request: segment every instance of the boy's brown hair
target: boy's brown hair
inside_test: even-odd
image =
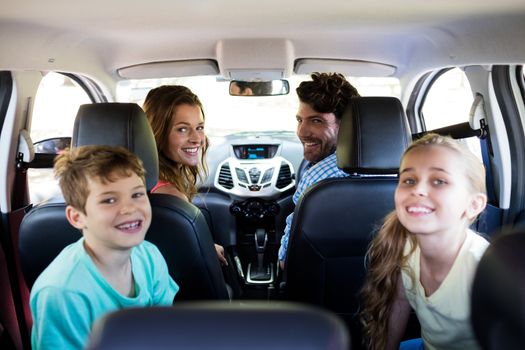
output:
[[[55,176],[59,181],[59,185],[67,205],[68,204],[85,214],[85,206],[89,192],[88,179],[92,179],[97,180],[105,184],[109,182],[113,182],[122,177],[129,177],[134,173],[140,177],[145,185],[145,171],[142,161],[134,154],[124,147],[120,147],[96,145],[90,145],[88,146],[82,146],[68,150],[61,154],[55,159],[54,170]]]

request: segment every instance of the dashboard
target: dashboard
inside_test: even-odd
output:
[[[210,189],[215,193],[225,195],[231,200],[236,201],[254,198],[260,198],[266,200],[275,200],[289,195],[295,186],[295,174],[300,165],[303,158],[303,148],[294,131],[264,131],[260,132],[241,132],[224,136],[210,136],[210,146],[206,155],[208,170],[208,175],[199,186],[204,194]]]
[[[294,172],[295,174],[294,166],[290,161],[280,155],[281,148],[283,147],[281,143],[263,143],[243,144],[231,143],[230,156],[219,163],[215,176],[214,187],[223,191],[236,197],[250,197],[273,198],[295,186]]]

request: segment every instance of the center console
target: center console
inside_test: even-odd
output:
[[[280,239],[283,229],[284,218],[290,210],[291,196],[295,185],[293,165],[286,159],[280,156],[281,143],[252,143],[250,144],[230,144],[230,156],[219,163],[215,172],[214,187],[228,194],[231,200],[229,210],[235,221],[235,245],[229,252],[233,260],[233,264],[245,298],[266,298],[277,281],[278,269],[277,262],[278,250],[280,246]]]
[[[239,260],[235,262],[238,272],[244,279],[245,283],[253,285],[267,285],[273,283],[275,279],[276,269],[275,263],[277,251],[280,243],[276,234],[275,223],[275,217],[280,211],[280,207],[277,202],[258,198],[254,198],[246,200],[234,202],[230,207],[230,212],[235,216],[237,224],[237,249]]]

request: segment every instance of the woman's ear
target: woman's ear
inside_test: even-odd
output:
[[[85,216],[82,212],[75,208],[69,205],[68,204],[65,211],[68,222],[74,227],[80,230],[81,230],[86,227],[85,226]]]
[[[487,202],[487,196],[483,193],[478,193],[471,196],[469,205],[466,212],[466,215],[469,220],[473,220],[485,209]]]

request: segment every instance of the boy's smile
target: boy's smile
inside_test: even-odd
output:
[[[151,221],[151,209],[145,186],[140,177],[133,173],[130,177],[117,177],[114,182],[103,183],[97,179],[88,179],[89,193],[86,201],[85,214],[75,209],[72,218],[74,226],[82,230],[87,244],[95,251],[108,249],[127,250],[143,242]]]
[[[126,233],[134,233],[139,232],[142,226],[142,221],[138,220],[140,221],[127,222],[120,225],[117,225],[117,228],[121,230]]]

